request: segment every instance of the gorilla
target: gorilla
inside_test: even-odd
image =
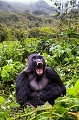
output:
[[[16,78],[16,98],[17,102],[22,106],[20,107],[24,107],[26,105],[31,105],[35,107],[42,105],[47,101],[50,103],[48,104],[54,105],[54,103],[55,99],[56,99],[61,96],[64,96],[66,93],[66,89],[64,85],[56,71],[49,67],[46,67],[46,64],[44,59],[41,55],[35,54],[33,54],[28,57],[27,67],[20,73],[19,74]]]

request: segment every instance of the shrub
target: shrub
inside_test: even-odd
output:
[[[6,63],[6,60],[12,59],[14,61],[22,61],[22,55],[24,51],[24,49],[20,43],[19,41],[4,41],[4,42],[0,44],[0,64],[1,66]]]
[[[35,53],[39,52],[37,50],[38,41],[37,38],[29,38],[25,40],[25,52],[26,50],[28,54]]]
[[[79,80],[77,80],[75,84],[72,88],[68,88],[67,91],[67,92],[69,96],[78,98],[79,96]]]
[[[55,37],[55,33],[53,31],[50,27],[42,27],[38,30],[40,30],[40,34],[39,32],[40,37],[42,37],[45,38],[43,37],[51,38]]]
[[[28,35],[31,39],[31,37],[42,38],[51,38],[55,37],[55,34],[53,30],[49,27],[39,27],[41,28],[36,29],[38,28],[34,28],[29,31],[29,35]]]
[[[24,65],[22,63],[18,62],[14,62],[10,63],[2,67],[1,74],[1,80],[5,82],[9,81],[13,81],[18,73],[22,71],[24,67]]]

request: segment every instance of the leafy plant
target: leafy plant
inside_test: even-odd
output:
[[[74,97],[78,98],[79,96],[79,86],[78,88],[79,84],[79,80],[77,80],[74,86],[70,88],[67,89],[68,95],[72,96],[70,97]]]
[[[39,52],[37,50],[38,41],[37,38],[29,38],[25,40],[25,51],[26,51],[28,55],[32,53],[33,53],[37,52],[35,53]]]
[[[10,63],[2,67],[1,73],[0,77],[1,75],[1,80],[7,82],[9,81],[13,81],[18,73],[23,70],[24,66],[22,63],[18,62],[13,62],[11,63]]]
[[[1,66],[6,63],[6,60],[8,60],[12,59],[14,61],[22,61],[22,55],[24,51],[24,49],[20,43],[19,41],[5,41],[2,43],[0,43],[0,52],[1,50],[0,55],[0,64]]]

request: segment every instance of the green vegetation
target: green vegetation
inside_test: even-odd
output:
[[[1,13],[0,16],[0,22],[1,20],[0,29],[0,119],[3,120],[55,120],[75,120],[79,119],[79,23],[78,21],[76,25],[75,16],[70,18],[64,15],[65,19],[61,20],[59,16],[56,16],[52,17],[52,22],[50,22],[50,24],[46,22],[48,19],[38,17],[36,22],[35,23],[36,18],[33,17],[35,16],[27,16],[25,14],[9,13]],[[28,105],[24,110],[18,109],[19,105],[16,103],[15,90],[15,79],[18,73],[24,69],[27,59],[28,56],[33,53],[39,53],[43,55],[45,59],[47,66],[49,66],[55,69],[59,74],[66,87],[67,91],[67,95],[63,97],[59,97],[55,102],[55,106],[51,106],[48,102],[44,105],[36,108],[30,108]],[[41,25],[39,27],[34,24],[37,23]],[[30,20],[29,21],[25,20],[26,16]],[[60,22],[62,22],[61,26]]]

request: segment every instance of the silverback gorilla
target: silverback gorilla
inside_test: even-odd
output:
[[[33,54],[29,56],[28,59],[27,67],[17,76],[16,81],[16,97],[17,101],[21,106],[22,107],[23,107],[28,104],[32,105],[36,107],[40,105],[42,105],[47,101],[52,105],[54,104],[54,100],[62,95],[65,95],[66,93],[66,89],[61,80],[59,76],[56,71],[49,67],[46,67],[46,64],[44,59],[41,55],[35,54]]]

